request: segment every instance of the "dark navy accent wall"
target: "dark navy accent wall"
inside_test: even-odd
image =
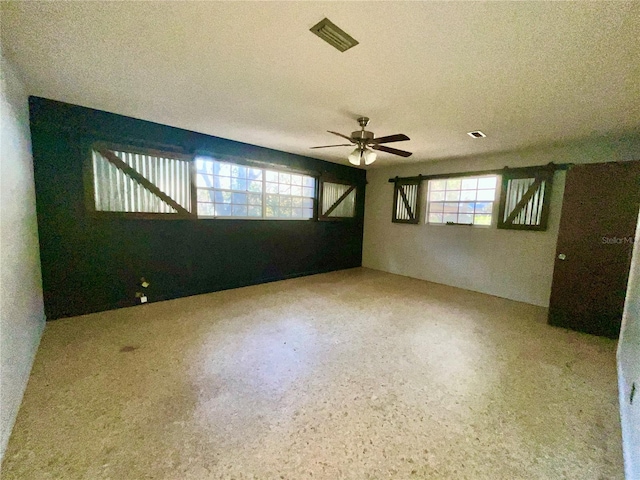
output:
[[[366,171],[310,158],[232,141],[154,123],[36,97],[30,97],[30,109],[37,206],[46,317],[53,319],[138,304],[135,297],[140,277],[145,277],[150,283],[147,292],[149,301],[163,300],[310,274],[361,266]],[[357,218],[349,221],[255,220],[208,219],[188,220],[153,220],[114,218],[90,214],[85,207],[83,168],[92,144],[97,141],[159,149],[174,149],[186,152],[209,152],[239,157],[327,175],[358,184]]]

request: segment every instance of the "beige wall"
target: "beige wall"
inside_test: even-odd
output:
[[[0,106],[0,315],[0,458],[2,457],[27,383],[31,367],[44,325],[44,315],[35,204],[35,198],[28,114],[28,100],[23,86],[13,65],[0,55],[0,79],[1,85]]]
[[[453,159],[402,165],[403,159],[398,159],[398,166],[368,170],[364,231],[363,266],[458,287],[542,306],[548,306],[563,192],[565,173],[560,171],[555,175],[552,195],[548,230],[544,232],[497,230],[494,226],[490,228],[424,224],[424,200],[420,225],[395,224],[391,222],[393,186],[387,179],[397,176],[450,173],[488,169],[557,163],[586,163],[640,159],[640,135],[617,138],[599,138],[563,146],[553,146],[474,158]],[[427,187],[423,181],[424,194]]]

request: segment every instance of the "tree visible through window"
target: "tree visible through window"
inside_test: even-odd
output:
[[[491,225],[497,182],[497,175],[484,176],[464,177],[441,179],[431,179],[428,183],[427,222],[433,224],[444,224]]]
[[[313,219],[316,188],[316,178],[307,175],[242,165],[220,161],[207,157],[196,158],[197,181],[198,217],[255,218],[290,219]]]

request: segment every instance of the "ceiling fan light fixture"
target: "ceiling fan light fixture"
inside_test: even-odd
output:
[[[372,150],[368,149],[365,149],[363,154],[364,160],[365,165],[369,165],[375,162],[377,158],[377,154]]]
[[[361,162],[362,154],[362,150],[358,146],[348,157],[348,162],[355,166],[360,166]]]

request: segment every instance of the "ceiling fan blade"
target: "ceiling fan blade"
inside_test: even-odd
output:
[[[403,141],[410,140],[410,138],[404,134],[394,134],[396,135],[391,135],[372,139],[367,143],[374,144],[387,143]]]
[[[408,157],[412,155],[412,152],[409,152],[393,148],[380,145],[371,145],[370,148],[380,151],[404,157]]]
[[[328,132],[346,139],[347,140],[353,143],[352,139],[349,137],[345,135],[341,134],[337,132],[332,131],[328,131]]]
[[[336,145],[329,145],[323,146],[309,147],[312,149],[326,148],[333,147],[350,146],[352,146],[352,144],[340,144]]]

